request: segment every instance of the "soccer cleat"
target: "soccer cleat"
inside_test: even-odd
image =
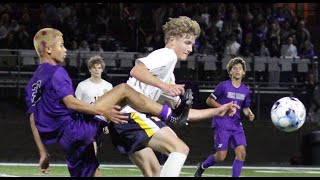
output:
[[[189,111],[192,105],[193,101],[193,94],[191,89],[187,89],[183,96],[182,96],[180,105],[175,109],[173,109],[172,115],[168,120],[169,123],[175,126],[179,127],[188,125],[188,117]]]
[[[202,177],[202,175],[204,171],[204,169],[202,167],[202,163],[201,162],[197,164],[197,169],[194,175],[194,177]]]

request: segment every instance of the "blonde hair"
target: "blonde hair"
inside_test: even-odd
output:
[[[92,57],[88,60],[87,65],[87,66],[89,70],[93,67],[94,67],[95,64],[99,64],[101,65],[103,70],[105,69],[105,63],[103,59],[100,55],[97,55]]]
[[[227,71],[230,78],[231,76],[230,72],[233,66],[240,63],[242,65],[244,73],[246,72],[246,65],[244,60],[240,57],[237,57],[233,58],[228,62],[227,67]],[[244,79],[245,74],[243,77]]]
[[[177,18],[169,18],[169,21],[167,22],[162,26],[164,34],[164,40],[166,44],[170,36],[178,37],[182,37],[185,34],[189,35],[193,35],[196,39],[199,37],[201,29],[200,28],[199,24],[195,21],[186,16],[180,16]]]
[[[33,41],[34,47],[39,57],[43,56],[43,54],[45,50],[46,47],[54,45],[57,42],[58,38],[58,37],[62,37],[63,35],[59,30],[51,28],[43,28],[36,33],[33,39]]]

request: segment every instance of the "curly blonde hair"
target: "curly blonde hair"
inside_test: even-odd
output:
[[[243,58],[239,57],[234,57],[236,58],[233,58],[228,62],[227,67],[227,71],[230,78],[231,78],[231,76],[230,72],[233,66],[240,63],[242,65],[244,73],[246,72],[246,64]],[[244,74],[243,79],[245,76]]]
[[[89,70],[93,67],[95,66],[93,65],[100,64],[103,70],[105,69],[105,63],[102,57],[103,56],[97,55],[92,57],[88,60],[87,65],[87,66]]]
[[[178,37],[182,37],[185,34],[189,35],[193,35],[196,39],[199,37],[201,29],[197,21],[191,20],[189,17],[185,16],[180,16],[177,18],[169,18],[169,21],[167,22],[162,26],[164,34],[164,40],[166,44],[170,36]]]

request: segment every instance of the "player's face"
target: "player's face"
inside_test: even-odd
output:
[[[233,65],[233,66],[230,72],[232,76],[233,79],[242,79],[244,77],[245,73],[243,67],[241,63],[240,63]]]
[[[90,68],[92,69],[88,70],[90,71],[91,76],[97,78],[101,78],[102,72],[103,72],[102,65],[100,64],[94,64],[94,66]]]
[[[51,55],[50,55],[52,59],[58,63],[62,63],[64,60],[67,54],[66,55],[67,50],[64,46],[64,41],[62,37],[61,36],[56,38],[58,38],[58,39],[55,44],[54,43],[51,47]]]
[[[195,37],[192,35],[188,35],[186,34],[181,37],[175,37],[174,40],[174,44],[173,48],[176,54],[178,59],[181,60],[186,60],[189,54],[190,53],[192,52],[192,48],[195,43]]]

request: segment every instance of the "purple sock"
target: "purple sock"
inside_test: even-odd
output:
[[[202,164],[202,168],[205,169],[209,167],[214,165],[215,163],[216,165],[216,162],[213,155],[210,155]]]
[[[233,164],[232,173],[232,177],[239,177],[241,173],[243,164],[245,162],[235,159]]]
[[[165,106],[164,104],[161,112],[159,116],[159,118],[164,120],[164,121],[168,120],[171,116],[172,114],[172,110],[169,106],[165,104]]]

